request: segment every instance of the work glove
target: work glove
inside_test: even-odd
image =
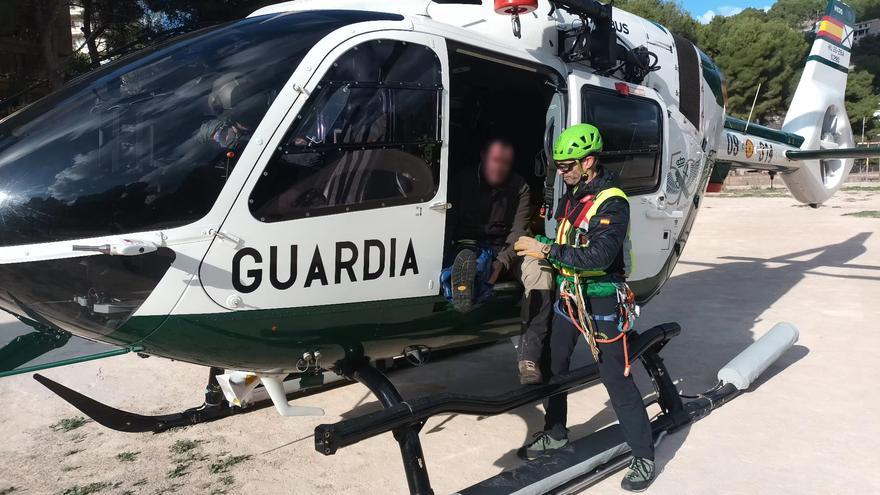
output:
[[[544,260],[550,252],[551,244],[547,238],[542,236],[535,238],[523,236],[518,239],[514,245],[514,248],[518,256],[528,256],[540,260]]]

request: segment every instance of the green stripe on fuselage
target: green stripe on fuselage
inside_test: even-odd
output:
[[[804,143],[804,138],[796,134],[786,132],[774,129],[753,123],[748,123],[744,120],[737,118],[728,116],[725,120],[724,127],[735,131],[742,132],[749,135],[763,138],[799,148]]]
[[[183,361],[229,369],[254,370],[294,370],[303,353],[320,351],[322,367],[331,368],[341,360],[365,357],[376,359],[401,355],[408,346],[424,346],[435,350],[501,340],[518,334],[521,288],[500,289],[486,302],[467,313],[458,312],[441,296],[424,297],[297,308],[224,312],[208,314],[133,317],[119,332],[132,334],[131,328],[144,328],[159,325],[158,329],[142,342],[144,352]]]

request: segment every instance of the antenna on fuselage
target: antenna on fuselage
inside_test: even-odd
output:
[[[747,134],[749,126],[753,113],[758,98],[762,83],[759,83],[757,87],[756,92],[746,123],[745,127],[743,132]]]

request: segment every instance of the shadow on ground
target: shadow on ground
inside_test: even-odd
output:
[[[840,278],[866,278],[862,275],[846,275],[845,269],[878,270],[878,277],[869,277],[880,281],[880,266],[853,265],[849,263],[866,251],[864,243],[872,233],[863,232],[841,242],[768,259],[728,257],[719,263],[682,262],[683,265],[703,268],[672,277],[660,293],[643,311],[637,328],[646,329],[663,322],[676,321],[682,325],[682,334],[667,345],[662,354],[668,367],[683,392],[694,394],[709,389],[715,384],[717,370],[754,341],[753,332],[761,335],[777,322],[762,322],[761,315],[808,274]],[[445,392],[479,395],[497,395],[519,387],[515,369],[516,356],[512,344],[500,343],[490,347],[462,354],[434,363],[420,370],[405,370],[395,373],[392,378],[404,397],[420,397]],[[607,400],[604,408],[586,423],[570,425],[572,438],[581,438],[617,420]],[[768,369],[752,390],[806,356],[809,350],[802,346],[795,346]],[[666,438],[657,452],[658,465],[662,468],[672,459],[687,437],[689,426]],[[530,432],[537,432],[543,425],[543,410],[539,404],[532,404],[510,411],[525,422]],[[514,452],[527,438],[511,445],[511,450],[496,461],[495,466],[509,469],[521,463]],[[380,406],[366,393],[359,404],[344,417],[352,417],[377,410]],[[429,443],[431,435],[441,431],[458,416],[452,414],[423,432],[423,440]],[[639,366],[636,377],[643,394],[653,392],[646,374]],[[591,360],[585,344],[576,351],[580,357],[573,362],[573,367],[581,366]],[[821,272],[822,267],[835,267],[835,273]]]

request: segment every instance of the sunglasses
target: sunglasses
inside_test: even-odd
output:
[[[555,165],[558,170],[564,173],[566,173],[570,171],[578,164],[578,160],[568,160],[566,161],[555,161]]]

